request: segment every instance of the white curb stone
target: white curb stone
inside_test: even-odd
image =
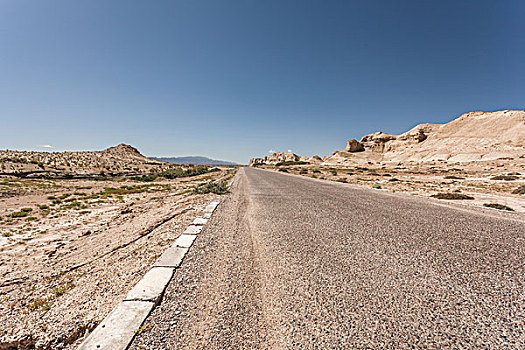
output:
[[[187,228],[184,232],[184,234],[193,234],[191,235],[199,234],[202,230],[202,226],[199,226],[191,225],[187,227]]]
[[[194,219],[193,224],[194,225],[203,225],[207,223],[208,219],[203,218],[199,217],[198,217]]]
[[[154,303],[146,301],[123,301],[114,308],[108,315],[95,329],[80,346],[77,350],[100,350],[104,349],[119,350],[125,350],[134,338],[136,330],[139,329],[146,318],[154,307]]]
[[[220,202],[212,201],[204,211],[204,218],[200,217],[196,218],[183,234],[177,238],[173,245],[160,256],[151,269],[144,276],[128,293],[124,301],[117,305],[81,344],[77,350],[99,350],[103,349],[118,350],[126,350],[132,341],[136,333],[155,306],[159,302],[177,267],[181,264],[185,255],[202,229],[202,225],[206,224]]]
[[[185,255],[188,251],[188,248],[170,247],[160,256],[153,266],[154,267],[169,267],[174,268],[179,267]]]
[[[133,300],[150,301],[157,303],[160,299],[165,289],[172,277],[174,272],[174,268],[166,267],[154,267],[146,273],[142,279],[129,291],[125,299],[127,301]]]
[[[173,245],[175,247],[189,248],[192,244],[196,237],[196,235],[190,235],[184,234],[180,236],[179,236]]]
[[[214,205],[208,205],[204,210],[205,213],[209,212],[213,212],[216,208],[216,206]]]

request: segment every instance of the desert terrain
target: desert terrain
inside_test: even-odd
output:
[[[464,114],[445,124],[421,124],[400,135],[393,135],[382,132],[377,132],[363,136],[361,140],[348,140],[344,151],[335,151],[330,155],[322,158],[318,156],[304,157],[291,153],[277,153],[261,158],[255,158],[250,161],[250,165],[289,173],[368,187],[395,192],[404,192],[416,195],[503,210],[525,212],[525,111],[513,111],[505,110],[494,112],[472,112]]]
[[[225,192],[225,182],[232,177],[236,169],[231,167],[177,166],[149,159],[130,146],[120,145],[104,151],[55,153],[2,151],[0,155],[2,170],[0,178],[0,349],[20,348],[55,349],[74,348],[83,337],[98,324],[144,274],[153,262],[203,209],[211,199]]]

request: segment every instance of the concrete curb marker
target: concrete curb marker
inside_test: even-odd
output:
[[[183,259],[189,248],[173,247],[166,249],[164,253],[160,256],[153,266],[154,267],[168,267],[175,268],[181,265]]]
[[[202,226],[190,225],[184,232],[184,234],[188,234],[193,235],[199,234],[202,230]]]
[[[157,304],[160,300],[165,288],[173,276],[174,268],[168,267],[152,267],[144,276],[128,293],[124,301],[131,301],[135,300],[142,301],[151,301]]]
[[[184,234],[180,236],[179,236],[173,245],[173,247],[190,248],[196,238],[196,235],[190,235]]]
[[[198,217],[194,219],[193,224],[194,225],[203,225],[207,223],[208,219],[200,217]]]
[[[152,302],[136,301],[123,301],[116,306],[108,315],[86,339],[77,350],[98,349],[126,349],[135,335],[135,331],[140,327],[145,319],[151,312],[156,304]]]
[[[79,346],[78,350],[104,349],[113,350],[124,350],[128,348],[137,332],[156,305],[160,303],[165,290],[172,278],[176,268],[180,266],[186,254],[200,232],[220,202],[215,199],[204,209],[205,218],[199,217],[194,220],[192,225],[188,226],[184,233],[177,238],[171,247],[165,250],[152,267],[143,277],[128,293],[123,301],[119,303]]]

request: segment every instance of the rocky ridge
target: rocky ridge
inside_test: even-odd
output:
[[[364,136],[358,141],[354,139],[348,140],[344,151],[336,151],[321,160],[326,165],[351,165],[367,163],[412,162],[420,163],[439,162],[456,163],[504,160],[521,162],[525,162],[525,111],[519,110],[504,110],[493,112],[482,112],[478,111],[466,113],[446,124],[420,124],[400,135],[393,135],[383,132],[375,132]],[[284,153],[278,153],[262,158],[253,159],[249,164],[276,164],[275,159],[280,159]],[[306,158],[294,155],[294,159],[301,159]]]
[[[166,163],[145,157],[134,147],[124,144],[120,144],[101,151],[62,152],[41,152],[4,150],[0,151],[0,175],[8,175],[20,177],[70,178],[91,177],[111,175],[129,175],[146,173],[154,169],[160,169],[171,166]]]

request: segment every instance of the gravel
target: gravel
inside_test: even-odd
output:
[[[328,182],[245,167],[209,223],[199,236],[169,285],[161,305],[151,314],[132,345],[131,349],[222,349],[226,348],[323,349],[355,348],[418,349],[457,349],[461,348],[512,349],[525,348],[525,277],[524,256],[525,220],[523,215],[451,204],[399,194],[357,188],[342,183]]]

